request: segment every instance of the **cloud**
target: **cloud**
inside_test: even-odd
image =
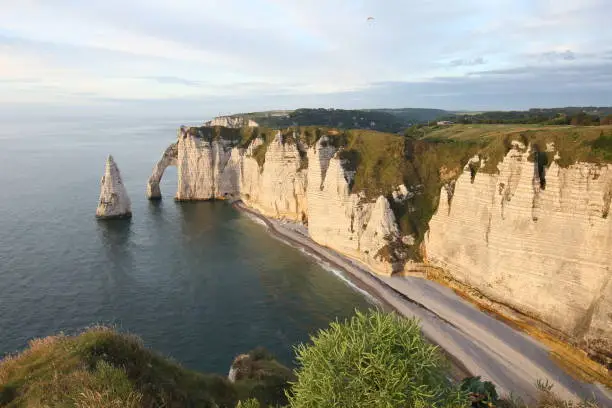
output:
[[[448,64],[452,67],[467,66],[471,66],[482,65],[486,63],[486,61],[481,57],[477,57],[479,58],[471,59],[455,59],[453,60]]]
[[[184,85],[190,87],[200,87],[204,84],[200,81],[191,80],[183,78],[168,76],[158,76],[156,77],[142,77],[141,79],[153,81],[157,82],[161,84],[173,84]]]
[[[541,57],[545,59],[550,61],[559,60],[572,61],[576,59],[576,57],[575,53],[570,50],[566,50],[562,52],[552,51],[546,52],[541,54]]]
[[[245,110],[249,104],[301,106],[307,102],[314,106],[347,105],[403,104],[414,106],[427,102],[447,106],[462,102],[464,108],[498,103],[497,91],[506,95],[507,104],[522,105],[537,100],[550,100],[551,104],[568,104],[575,99],[575,89],[593,81],[576,73],[590,74],[601,82],[592,97],[612,92],[606,73],[601,71],[611,59],[612,31],[597,29],[608,24],[606,0],[569,0],[550,8],[548,0],[465,0],[460,3],[450,0],[428,1],[376,0],[344,1],[253,0],[248,2],[213,0],[107,0],[103,2],[76,2],[72,0],[32,0],[0,3],[0,103],[56,103],[61,102],[114,103],[121,101],[178,101],[217,100],[221,104],[235,104],[234,110]],[[549,77],[564,81],[555,92]],[[366,22],[368,16],[376,17],[373,23]]]

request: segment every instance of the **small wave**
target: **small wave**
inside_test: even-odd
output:
[[[380,303],[378,299],[365,290],[361,288],[354,284],[351,280],[347,278],[343,272],[336,269],[324,261],[319,261],[319,265],[329,272],[333,274],[354,290],[362,294],[369,301],[374,304],[378,304]]]
[[[258,224],[263,226],[267,228],[267,226],[265,222],[258,217],[247,212],[245,212],[246,216],[253,221]]]
[[[311,252],[302,247],[298,247],[299,251],[306,255],[307,255],[313,258],[318,262],[316,263],[322,263],[324,262],[323,259]]]

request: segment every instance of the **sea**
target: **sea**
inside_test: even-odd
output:
[[[342,320],[373,305],[345,279],[306,254],[271,237],[263,226],[224,202],[178,202],[173,199],[176,189],[176,168],[168,168],[161,184],[163,200],[152,202],[145,198],[145,187],[152,168],[167,146],[175,140],[177,128],[182,124],[196,124],[183,118],[66,117],[24,120],[4,118],[0,121],[0,357],[23,349],[31,339],[61,333],[71,335],[93,325],[111,325],[119,331],[139,335],[147,346],[191,369],[226,374],[234,357],[259,346],[267,347],[283,364],[294,365],[294,346],[337,319]],[[132,203],[133,219],[100,222],[94,217],[107,154],[112,154],[119,167]]]

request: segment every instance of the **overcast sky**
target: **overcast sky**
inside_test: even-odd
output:
[[[38,107],[82,109],[87,108],[172,110],[189,109],[214,114],[274,108],[318,107],[433,107],[449,109],[508,109],[578,105],[612,105],[612,5],[610,0],[307,0],[0,0],[0,108]]]

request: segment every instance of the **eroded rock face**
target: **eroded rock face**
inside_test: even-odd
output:
[[[344,168],[341,160],[324,136],[308,152],[308,186],[307,190],[308,206],[308,231],[314,241],[367,264],[379,273],[390,274],[399,267],[383,257],[379,251],[399,237],[395,217],[386,198],[381,196],[373,203],[362,196],[350,192],[351,173]]]
[[[247,354],[241,354],[236,357],[232,363],[228,375],[228,379],[231,383],[235,383],[236,381],[241,379],[248,378],[251,374],[252,368],[251,370],[252,361],[251,357]]]
[[[101,180],[101,191],[98,205],[96,211],[96,217],[100,219],[128,218],[132,216],[131,209],[131,202],[121,178],[120,172],[112,156],[109,155],[106,162],[105,173]]]
[[[176,166],[177,163],[178,153],[177,143],[172,143],[166,150],[157,164],[156,164],[148,181],[146,195],[150,200],[161,199],[161,193],[159,184],[166,168],[170,166]]]
[[[311,148],[299,145],[294,138],[285,139],[280,131],[266,148],[264,164],[261,168],[253,155],[256,149],[265,142],[257,137],[246,149],[239,148],[229,141],[222,139],[211,140],[200,136],[184,126],[178,133],[178,140],[173,149],[168,148],[155,168],[149,182],[150,196],[159,196],[159,181],[166,166],[176,163],[178,176],[177,200],[240,199],[266,216],[297,221],[308,225],[309,232],[313,240],[369,265],[381,273],[390,274],[395,266],[381,255],[381,249],[390,242],[399,238],[395,218],[387,200],[381,196],[374,202],[356,194],[351,194],[349,183],[353,173],[345,170],[333,147],[327,137],[323,137]]]
[[[299,149],[295,142],[283,140],[283,136],[278,132],[273,141],[268,145],[265,157],[265,162],[259,178],[258,191],[255,200],[251,198],[247,201],[264,214],[276,218],[284,218],[297,221],[302,220],[306,215],[306,171],[301,169],[301,158]]]
[[[204,123],[204,126],[212,127],[213,126],[219,126],[231,128],[252,127],[259,127],[258,123],[252,120],[241,117],[221,116],[213,119]]]
[[[430,223],[430,230],[426,240],[426,252],[430,262],[447,270],[455,279],[480,291],[488,297],[538,319],[559,330],[595,353],[612,353],[612,323],[612,217],[608,215],[612,188],[612,166],[578,163],[564,169],[553,163],[543,174],[539,173],[535,164],[527,159],[531,152],[518,147],[510,151],[499,166],[499,174],[471,173],[468,165],[456,182],[452,201],[443,199]]]

